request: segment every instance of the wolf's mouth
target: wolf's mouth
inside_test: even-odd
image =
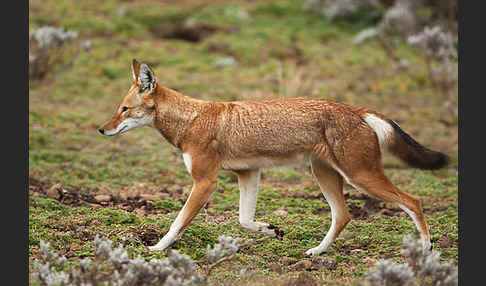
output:
[[[129,125],[126,125],[122,127],[117,134],[121,134],[128,126]]]
[[[126,125],[122,127],[118,132],[110,134],[109,133],[105,131],[104,135],[109,136],[114,136],[119,134],[123,132],[121,131],[124,131],[128,126]]]

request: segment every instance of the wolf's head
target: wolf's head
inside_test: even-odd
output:
[[[154,74],[150,67],[145,63],[138,63],[134,58],[131,65],[133,78],[133,83],[121,103],[118,107],[112,118],[102,125],[98,130],[101,134],[108,136],[112,136],[123,133],[139,126],[152,125],[154,118],[154,100],[153,98],[157,85],[156,79]]]

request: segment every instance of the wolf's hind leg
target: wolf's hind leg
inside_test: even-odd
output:
[[[323,252],[325,252],[338,236],[340,233],[351,219],[350,215],[346,208],[344,195],[343,192],[343,177],[336,171],[326,163],[318,159],[311,160],[312,171],[326,200],[329,204],[331,209],[332,219],[331,226],[321,243],[316,247],[306,251],[306,255],[318,255]]]

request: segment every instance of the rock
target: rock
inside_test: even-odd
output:
[[[275,211],[274,210],[273,215],[279,216],[283,216],[288,214],[288,212],[282,209],[280,209]]]
[[[335,270],[337,267],[337,261],[334,259],[326,257],[316,257],[312,258],[312,263],[314,267],[315,268],[319,269],[320,268],[325,268],[331,270]]]
[[[240,271],[239,275],[242,277],[246,276],[247,274],[247,269],[246,268],[242,268]]]
[[[281,274],[283,271],[282,266],[278,263],[270,263],[269,266],[270,269],[275,272],[279,274]]]
[[[134,211],[137,216],[145,216],[145,212],[146,214],[145,210],[141,209],[135,209]]]
[[[86,52],[89,52],[92,48],[92,42],[90,40],[86,40],[82,42],[81,41],[80,48]]]
[[[89,203],[86,204],[93,208],[102,208],[99,204]]]
[[[192,190],[192,186],[186,186],[184,187],[183,187],[182,191],[182,195],[185,196],[189,196],[189,195]]]
[[[281,257],[278,262],[284,265],[290,265],[295,263],[299,260],[298,259],[290,257],[284,257],[286,256],[282,257]]]
[[[366,257],[363,259],[363,263],[366,265],[373,265],[375,264],[375,260],[374,259],[369,257]]]
[[[112,198],[111,195],[97,195],[93,197],[97,202],[101,203],[102,202],[107,202],[111,201]]]
[[[68,250],[72,251],[76,250],[81,248],[82,247],[78,244],[74,242],[72,244],[71,242],[70,249]]]
[[[170,193],[176,193],[176,192],[180,194],[182,193],[182,187],[180,185],[174,184],[176,185],[172,185],[168,187],[167,186],[167,191]]]
[[[366,197],[358,191],[354,189],[347,189],[349,190],[344,190],[343,193],[346,198],[361,199],[365,199]]]
[[[445,236],[440,238],[439,238],[437,242],[439,243],[439,247],[442,248],[448,248],[452,246],[454,241],[452,238],[446,237]]]
[[[364,250],[362,249],[354,249],[350,251],[352,254],[359,254],[364,252]]]
[[[169,194],[165,193],[159,193],[155,194],[140,194],[140,199],[143,200],[147,200],[154,201],[166,199],[170,197]]]
[[[54,199],[58,200],[61,198],[63,191],[62,193],[62,188],[60,183],[53,185],[50,189],[46,191],[46,195],[51,198]]]
[[[311,261],[307,260],[303,260],[298,262],[292,266],[292,269],[296,271],[309,270],[311,269],[313,265]]]
[[[138,197],[141,192],[145,190],[147,188],[145,183],[136,183],[128,188],[127,192],[128,196],[134,197]]]
[[[297,278],[291,278],[291,279],[282,285],[286,286],[316,286],[318,285],[317,281],[309,274],[304,272],[302,274],[301,272]]]
[[[125,192],[121,192],[119,195],[120,199],[124,201],[131,199],[136,199],[139,195],[139,193],[133,193]]]
[[[237,64],[236,60],[232,57],[227,57],[219,59],[218,59],[213,62],[213,65],[217,67],[235,66],[237,65]]]
[[[396,214],[396,212],[392,210],[388,209],[383,209],[379,211],[382,214],[388,216],[395,216]]]

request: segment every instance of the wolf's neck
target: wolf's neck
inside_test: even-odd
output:
[[[155,96],[155,107],[154,126],[163,136],[169,143],[179,148],[182,140],[191,123],[199,114],[202,108],[204,101],[191,98],[183,95],[173,90],[158,85],[158,89]]]

